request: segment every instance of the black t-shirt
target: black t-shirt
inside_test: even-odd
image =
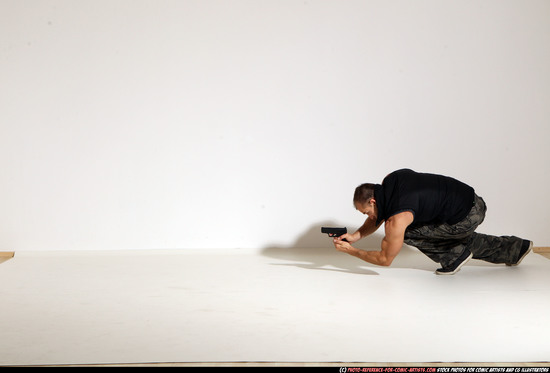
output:
[[[403,169],[393,172],[386,176],[381,185],[376,183],[374,194],[378,211],[377,224],[400,212],[411,211],[414,216],[413,224],[437,224],[441,223],[456,224],[466,217],[473,205],[475,194],[474,189],[466,184],[450,177],[440,175],[424,173],[418,173],[409,169]]]

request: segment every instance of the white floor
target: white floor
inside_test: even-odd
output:
[[[88,252],[19,252],[14,258],[0,264],[0,304],[2,325],[0,329],[0,365],[141,363],[162,362],[358,362],[527,362],[550,361],[550,260],[536,253],[529,254],[520,266],[512,268],[471,261],[456,276],[435,276],[437,265],[414,249],[404,248],[390,269],[372,266],[332,249],[288,249],[274,248],[260,251],[218,250]]]

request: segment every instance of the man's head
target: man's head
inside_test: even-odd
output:
[[[366,183],[357,187],[355,191],[353,200],[355,208],[362,213],[367,215],[371,218],[376,218],[378,214],[378,211],[374,197],[374,184]]]

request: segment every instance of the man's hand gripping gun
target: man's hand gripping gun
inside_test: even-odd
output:
[[[347,233],[347,228],[345,227],[322,227],[321,229],[321,233],[329,234],[327,235],[330,237],[339,237]],[[349,242],[345,239],[342,240],[347,242]]]

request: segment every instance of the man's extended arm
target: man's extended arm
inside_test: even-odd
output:
[[[346,238],[350,243],[354,243],[367,236],[375,232],[380,226],[381,222],[377,225],[376,222],[376,218],[368,217],[363,224],[355,233],[343,235],[341,238]]]
[[[376,222],[376,218],[374,218],[368,217],[365,222],[358,230],[359,234],[360,232],[360,237],[363,238],[373,233],[380,227],[381,223],[381,221],[377,226]]]
[[[390,217],[385,224],[385,230],[386,234],[381,244],[381,251],[367,251],[355,248],[349,243],[341,240],[341,238],[335,238],[334,243],[337,250],[350,254],[372,264],[383,266],[389,266],[402,248],[404,241],[404,236],[407,226],[411,224],[414,218],[413,214],[410,212],[403,212]]]

